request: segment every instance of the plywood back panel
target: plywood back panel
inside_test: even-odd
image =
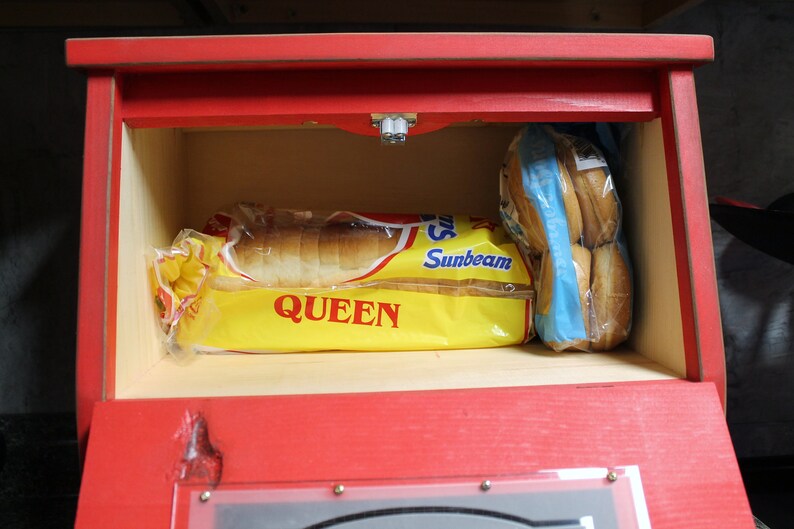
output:
[[[190,176],[191,209],[188,221],[200,229],[204,222],[219,206],[241,200],[255,201],[278,207],[379,212],[476,214],[496,218],[499,204],[498,173],[508,145],[518,126],[473,126],[469,127],[452,127],[432,133],[408,137],[404,146],[383,146],[377,138],[361,136],[334,129],[197,132],[186,134],[187,159]]]

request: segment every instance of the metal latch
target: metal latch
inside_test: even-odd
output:
[[[380,114],[372,113],[372,126],[380,130],[381,143],[386,144],[404,144],[408,129],[416,125],[417,117],[417,113]]]

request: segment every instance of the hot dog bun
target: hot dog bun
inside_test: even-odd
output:
[[[626,340],[629,331],[631,318],[631,278],[625,259],[621,253],[617,243],[611,242],[597,248],[592,252],[591,285],[593,327],[593,334],[599,338],[591,342],[590,346],[593,351],[602,351],[609,350]]]
[[[518,221],[526,236],[530,252],[534,255],[540,255],[548,250],[548,246],[542,223],[536,210],[528,198],[524,189],[520,158],[517,151],[513,151],[509,158],[505,169],[510,197],[515,205],[519,215]],[[582,216],[571,178],[562,162],[558,158],[559,179],[568,226],[569,240],[573,244],[582,238]]]
[[[558,159],[562,159],[563,164],[569,173],[581,213],[583,241],[584,246],[591,249],[614,239],[616,234],[619,220],[619,211],[617,198],[613,188],[611,177],[606,171],[604,166],[584,169],[578,169],[576,161],[576,151],[574,145],[566,136],[558,135],[557,140]]]
[[[541,334],[544,343],[555,349],[608,350],[625,340],[630,327],[632,286],[628,262],[620,233],[621,207],[606,160],[600,150],[586,139],[558,133],[551,128],[530,125],[517,136],[508,151],[508,159],[502,174],[508,181],[502,180],[503,216],[510,233],[524,236],[534,262],[540,261],[537,306],[538,329],[561,342],[548,340]],[[566,333],[576,337],[573,329],[563,328],[554,320],[567,308],[565,304],[551,306],[554,295],[573,295],[553,292],[552,252],[558,258],[556,247],[564,242],[565,232],[557,223],[563,212],[559,210],[560,196],[563,200],[572,259],[578,287],[583,321],[587,339],[566,341]],[[541,210],[555,243],[550,253],[545,227],[532,204],[557,205],[557,210]],[[549,186],[548,169],[552,161],[550,156],[555,156],[558,169],[554,186]],[[541,179],[524,188],[522,166],[537,168],[526,176]],[[521,152],[538,158],[520,161],[518,145],[525,147]],[[568,321],[576,315],[563,314]],[[504,201],[505,187],[510,199]],[[527,191],[539,196],[527,196]],[[558,314],[550,314],[552,307]],[[566,283],[572,286],[572,278]]]
[[[586,336],[590,337],[590,302],[589,295],[591,275],[591,252],[587,249],[578,244],[572,244],[571,252],[579,293],[582,319],[585,327]],[[542,266],[537,305],[537,313],[549,313],[553,291],[552,285],[553,275],[553,268],[550,257],[546,255]],[[566,343],[546,342],[548,346],[556,350],[586,349],[590,340],[584,339]]]

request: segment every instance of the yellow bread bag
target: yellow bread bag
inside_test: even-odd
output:
[[[523,253],[500,226],[485,218],[442,215],[383,215],[340,212],[331,214],[270,208],[250,203],[241,203],[212,217],[202,232],[184,230],[169,248],[155,250],[149,264],[154,294],[168,350],[180,358],[196,353],[231,352],[274,352],[336,350],[410,350],[488,347],[522,343],[532,338],[533,280]]]

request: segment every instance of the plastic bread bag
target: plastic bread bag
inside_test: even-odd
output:
[[[241,352],[277,352],[331,350],[409,350],[492,347],[526,342],[533,336],[531,327],[534,292],[526,258],[502,227],[484,218],[464,216],[412,215],[379,215],[339,212],[331,214],[270,208],[243,202],[212,217],[202,232],[184,230],[169,248],[154,250],[150,263],[153,291],[168,350],[180,359],[196,353]]]
[[[500,177],[500,214],[507,230],[529,255],[535,270],[537,298],[534,329],[545,344],[557,351],[572,349],[588,351],[608,351],[627,339],[631,328],[632,296],[632,273],[621,228],[622,209],[607,162],[600,149],[587,139],[558,132],[552,127],[533,124],[523,128],[510,145]]]

